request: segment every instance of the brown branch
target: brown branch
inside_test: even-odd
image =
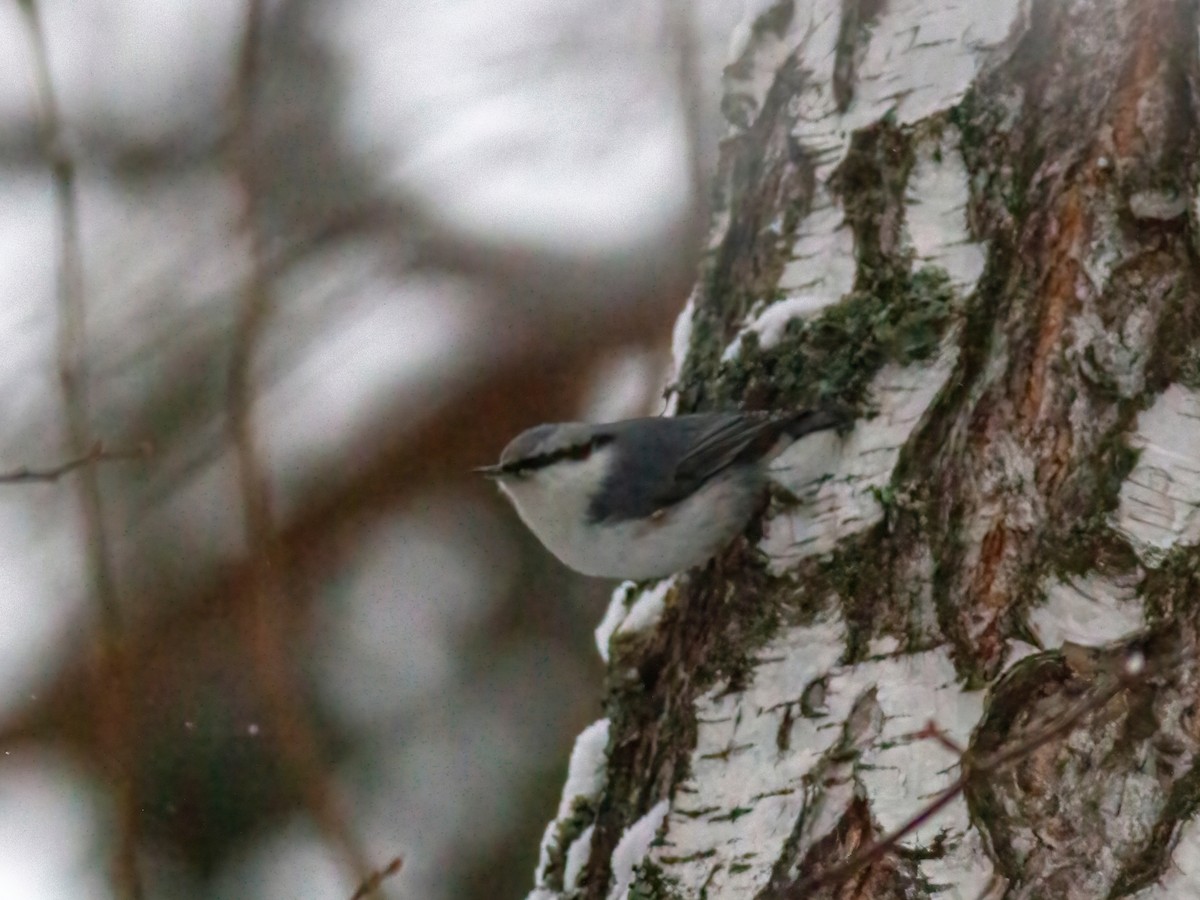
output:
[[[372,893],[378,891],[385,880],[399,873],[403,865],[402,857],[397,856],[384,867],[370,874],[357,888],[349,900],[363,900]]]
[[[939,812],[965,790],[970,779],[979,775],[994,774],[1031,754],[1052,739],[1068,731],[1086,715],[1103,707],[1129,685],[1145,676],[1145,661],[1139,652],[1128,654],[1121,672],[1106,674],[1090,695],[1019,742],[980,759],[974,759],[968,751],[960,761],[962,771],[958,778],[900,826],[838,864],[775,893],[774,900],[805,900],[814,890],[840,885],[896,847],[902,840]]]
[[[38,482],[54,482],[77,469],[99,462],[110,461],[146,459],[154,452],[151,444],[144,444],[135,449],[107,450],[101,441],[96,441],[88,452],[51,467],[38,469],[26,466],[5,472],[0,472],[0,484],[16,484]]]
[[[934,720],[929,720],[924,727],[912,736],[918,739],[933,739],[946,749],[960,757],[966,756],[966,748],[954,741]]]
[[[325,839],[338,849],[362,884],[371,884],[372,867],[341,806],[303,701],[284,640],[288,599],[284,576],[285,559],[276,530],[268,480],[254,427],[254,392],[252,368],[260,338],[274,308],[268,264],[269,256],[261,206],[263,189],[258,180],[255,160],[257,97],[260,81],[264,9],[263,0],[248,0],[242,41],[238,56],[233,90],[231,142],[232,172],[241,196],[241,225],[251,256],[251,271],[241,296],[233,338],[227,399],[230,435],[234,450],[250,569],[250,602],[243,608],[249,619],[245,628],[258,685],[262,689],[273,744]],[[371,897],[380,894],[378,886],[367,888]]]
[[[86,347],[87,312],[84,293],[75,162],[67,149],[60,110],[49,65],[47,44],[36,0],[20,0],[29,30],[39,101],[40,139],[52,176],[60,236],[57,283],[57,340],[58,374],[64,409],[64,428],[68,453],[85,462],[56,473],[55,478],[73,468],[78,469],[77,487],[85,538],[88,571],[100,619],[98,682],[102,685],[95,709],[97,729],[117,803],[118,834],[114,872],[116,893],[127,900],[138,900],[144,895],[136,864],[137,803],[132,753],[132,706],[124,648],[124,629],[96,468],[87,464],[100,447],[91,438]]]

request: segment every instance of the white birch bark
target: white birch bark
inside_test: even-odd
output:
[[[851,434],[811,436],[777,460],[775,495],[760,525],[710,567],[655,584],[619,588],[596,637],[610,668],[607,719],[581,734],[557,819],[548,827],[531,900],[816,897],[1200,897],[1200,834],[1190,816],[1200,797],[1200,708],[1194,651],[1200,586],[1200,314],[1197,292],[1197,4],[1180,0],[999,0],[987,4],[960,0],[783,0],[754,4],[735,40],[724,100],[731,131],[724,146],[710,248],[694,294],[676,326],[676,409],[797,406],[836,398],[861,412]],[[970,774],[965,792],[850,879],[802,892],[800,885],[898,826],[960,776],[961,757],[918,732],[931,720],[979,760],[1036,732],[1098,683],[1135,646],[1152,671],[1003,769]]]

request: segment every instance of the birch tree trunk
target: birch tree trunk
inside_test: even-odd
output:
[[[676,409],[791,408],[837,399],[859,411],[852,433],[807,437],[777,461],[774,493],[760,523],[708,568],[617,591],[597,638],[609,662],[606,717],[579,736],[558,818],[548,826],[532,899],[865,897],[1159,898],[1200,896],[1200,835],[1191,818],[1200,796],[1200,713],[1196,656],[1200,562],[1200,312],[1197,302],[1197,4],[1180,0],[782,0],[759,7],[736,40],[723,103],[731,128],[723,147],[710,247],[692,299],[676,327]],[[851,872],[833,868],[899,827],[945,790],[942,808]]]

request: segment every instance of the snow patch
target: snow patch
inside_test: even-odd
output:
[[[690,345],[695,312],[696,292],[695,287],[687,300],[686,305],[677,318],[672,329],[671,349],[672,361],[668,384],[670,388],[664,415],[672,416],[677,413],[679,395],[676,388],[685,362]]]
[[[558,818],[562,819],[569,815],[577,797],[596,797],[605,785],[605,766],[610,727],[610,719],[604,718],[593,723],[583,730],[577,738],[570,759],[567,778],[559,805]]]
[[[652,629],[659,621],[665,608],[667,595],[674,588],[677,576],[671,576],[657,582],[639,595],[616,631],[616,635],[636,633]]]
[[[958,356],[956,336],[952,333],[944,341],[936,362],[903,367],[888,365],[875,378],[870,391],[880,409],[877,418],[860,422],[844,440],[832,432],[820,432],[792,445],[772,464],[771,476],[800,500],[800,506],[777,513],[765,523],[765,535],[759,547],[767,554],[771,571],[779,575],[802,559],[831,551],[841,539],[868,528],[884,517],[877,493],[888,485],[900,452],[952,372]]]
[[[564,892],[574,891],[579,885],[579,880],[590,857],[594,824],[586,828],[570,846],[567,852],[564,866],[563,885]]]
[[[1045,587],[1046,601],[1032,610],[1028,617],[1028,623],[1043,647],[1050,649],[1059,647],[1066,641],[1087,646],[1103,645],[1143,629],[1146,625],[1144,610],[1137,597],[1137,585],[1134,579],[1116,580],[1092,573],[1085,576],[1066,580],[1052,579]]]
[[[1200,393],[1175,383],[1162,393],[1151,408],[1139,414],[1137,430],[1129,444],[1141,451],[1138,462],[1121,487],[1118,508],[1109,523],[1129,541],[1142,562],[1152,567],[1160,564],[1168,551],[1178,544],[1189,546],[1200,543],[1200,450]]]
[[[685,361],[690,344],[695,308],[696,294],[694,289],[688,299],[684,308],[674,323],[671,343],[673,374],[677,378]]]
[[[627,828],[620,839],[612,854],[611,865],[614,883],[609,895],[610,900],[627,900],[634,876],[634,868],[646,858],[650,851],[651,845],[667,817],[669,806],[668,800],[661,800],[647,813]]]
[[[609,648],[611,640],[617,629],[628,614],[630,600],[636,587],[635,583],[631,581],[625,581],[615,589],[601,621],[595,630],[594,635],[600,657],[607,664],[610,660]]]
[[[604,662],[609,662],[611,653],[610,648],[612,641],[620,636],[643,632],[656,626],[665,609],[667,597],[676,584],[677,576],[673,575],[658,581],[635,596],[636,584],[629,581],[622,583],[614,592],[604,616],[594,635],[599,653]]]
[[[954,756],[913,735],[932,718],[952,739],[965,744],[983,712],[983,694],[962,690],[946,648],[839,667],[847,631],[839,618],[791,629],[761,650],[752,685],[746,691],[731,695],[718,685],[697,701],[697,744],[690,763],[691,776],[677,791],[663,848],[654,851],[655,861],[680,882],[681,892],[689,897],[707,884],[709,896],[754,897],[770,878],[770,865],[737,865],[748,860],[777,859],[805,809],[809,775],[840,736],[845,722],[863,697],[873,690],[880,717],[868,730],[855,774],[868,793],[873,813],[886,830],[903,822],[957,776]],[[973,855],[966,804],[961,798],[903,842],[908,847],[928,844],[942,829],[948,830],[948,856],[940,861],[938,882],[959,885],[985,884],[990,872],[978,872],[980,856]],[[841,793],[828,784],[815,821],[803,831],[810,842],[823,838],[839,819],[854,790],[849,781]]]
[[[606,718],[594,722],[582,731],[577,738],[570,758],[567,777],[564,785],[556,818],[547,825],[540,848],[539,862],[535,872],[535,885],[544,889],[546,871],[549,865],[551,856],[556,849],[560,825],[570,816],[577,798],[595,798],[603,789],[606,782],[606,765],[610,726],[610,720]],[[535,891],[527,900],[537,900]]]

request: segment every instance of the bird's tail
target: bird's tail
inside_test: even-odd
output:
[[[855,417],[852,410],[846,407],[832,404],[816,409],[804,410],[788,414],[782,422],[782,431],[794,441],[811,433],[832,429],[844,430],[851,425]]]

